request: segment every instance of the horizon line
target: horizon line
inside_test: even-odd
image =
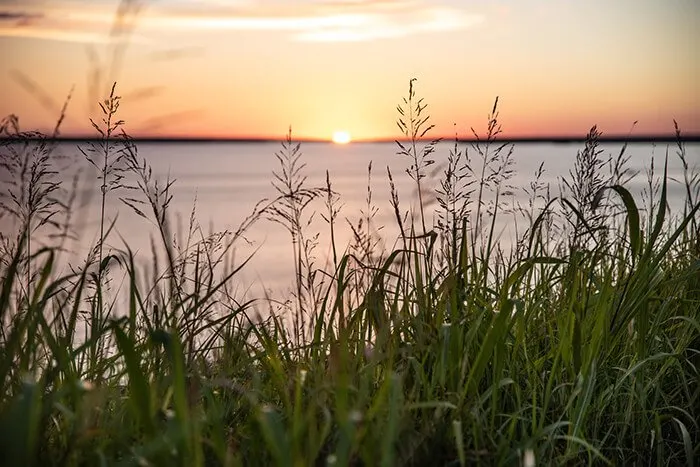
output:
[[[130,141],[137,143],[275,143],[285,140],[285,137],[274,138],[268,137],[207,137],[185,136],[165,136],[159,137],[145,136],[143,137],[129,137]],[[597,140],[604,143],[632,143],[636,142],[647,143],[673,143],[677,142],[690,143],[700,142],[700,133],[687,135],[681,134],[680,138],[676,135],[663,134],[633,135],[601,135]],[[495,139],[494,142],[507,143],[580,143],[586,141],[586,136],[563,136],[531,136],[503,137]],[[38,136],[18,137],[4,135],[0,137],[0,141],[37,141],[41,140],[53,142],[102,142],[103,138],[92,136]],[[345,144],[410,142],[410,138],[357,138]],[[418,141],[425,142],[437,141],[446,142],[469,143],[485,142],[485,139],[469,138],[457,138],[451,137],[422,138]],[[307,143],[325,143],[338,144],[327,138],[310,138],[293,138],[292,142]],[[110,138],[111,141],[119,141],[123,138]]]

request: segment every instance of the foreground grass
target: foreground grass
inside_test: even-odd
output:
[[[40,228],[65,228],[58,218],[70,216],[69,202],[58,203],[49,160],[29,144],[7,160],[28,168],[27,184],[14,184],[4,206],[18,221],[17,237],[6,237],[0,296],[0,464],[5,465],[531,465],[540,464],[691,465],[700,455],[698,364],[700,348],[700,247],[698,177],[686,164],[684,213],[667,211],[668,176],[651,172],[642,207],[625,187],[624,157],[613,158],[608,176],[592,129],[559,198],[550,197],[534,176],[529,207],[506,207],[512,149],[495,141],[500,129],[495,105],[484,138],[467,154],[456,147],[449,155],[431,205],[428,172],[436,145],[420,140],[430,128],[412,82],[398,122],[409,142],[398,145],[420,195],[415,209],[403,211],[390,173],[393,209],[401,233],[394,250],[381,251],[372,228],[374,208],[370,190],[362,222],[352,225],[355,242],[345,252],[335,248],[339,201],[328,179],[326,188],[305,187],[300,148],[289,136],[278,156],[282,167],[275,177],[279,198],[259,205],[238,231],[204,235],[192,219],[186,241],[174,242],[167,215],[171,182],[158,184],[126,134],[116,138],[118,98],[113,92],[104,106],[103,143],[82,152],[99,169],[102,201],[111,193],[136,187],[122,201],[157,224],[163,245],[150,270],[139,266],[130,251],[116,252],[102,248],[111,228],[103,213],[98,243],[84,266],[57,278],[58,247],[38,248],[30,241]],[[295,264],[293,301],[261,317],[258,302],[238,300],[231,291],[240,265],[227,265],[227,254],[249,225],[271,217],[290,231]],[[333,263],[325,275],[313,265],[314,235],[308,232],[308,208],[322,199],[333,245]],[[526,228],[507,252],[493,238],[497,218],[517,211]],[[120,290],[109,279],[122,270],[128,279]],[[113,310],[119,290],[126,296],[127,309]],[[21,137],[13,122],[5,121],[3,131]]]

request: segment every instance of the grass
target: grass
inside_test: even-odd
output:
[[[3,232],[0,301],[0,465],[353,465],[533,465],[538,464],[694,465],[700,456],[698,367],[700,363],[700,175],[689,163],[679,130],[676,152],[683,165],[683,179],[673,180],[650,164],[641,206],[625,185],[631,179],[624,147],[618,156],[603,156],[594,126],[555,197],[555,188],[542,183],[543,165],[526,188],[512,187],[512,146],[499,142],[497,99],[487,123],[486,136],[474,144],[438,154],[425,106],[412,79],[397,121],[406,139],[397,143],[397,161],[407,161],[406,174],[415,184],[415,196],[403,203],[390,168],[386,169],[399,238],[383,239],[368,178],[367,206],[347,220],[354,241],[344,250],[337,243],[342,205],[329,176],[324,187],[307,186],[301,149],[289,133],[278,154],[279,170],[272,174],[278,198],[262,201],[235,231],[204,233],[193,210],[186,232],[172,232],[169,210],[174,180],[158,181],[126,133],[118,133],[116,88],[103,103],[104,125],[93,124],[103,141],[81,151],[98,168],[101,203],[111,194],[158,227],[150,266],[141,265],[127,246],[123,251],[106,248],[113,223],[102,214],[97,242],[83,265],[63,275],[56,265],[69,229],[72,196],[56,179],[50,141],[21,131],[15,116],[3,121],[2,161],[15,177],[3,186],[1,212],[14,232]],[[252,224],[272,220],[289,230],[294,256],[293,299],[276,307],[266,299],[242,301],[235,292],[237,274],[248,260],[234,261],[233,252]],[[324,268],[314,255],[319,241],[312,220],[317,207],[330,232],[331,254]],[[669,183],[680,183],[686,198],[682,213],[667,209]],[[513,244],[499,241],[496,220],[512,219]],[[526,205],[507,202],[521,189]],[[119,286],[110,281],[120,270],[126,279]],[[36,247],[36,237],[56,240]]]

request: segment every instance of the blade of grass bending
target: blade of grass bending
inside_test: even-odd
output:
[[[87,278],[87,268],[83,268],[79,276],[78,280],[70,294],[74,299],[70,310],[70,314],[67,325],[65,327],[67,335],[74,336],[76,327],[80,310],[80,305],[82,302],[82,296],[84,291],[86,278]]]
[[[676,423],[680,429],[683,441],[684,451],[686,459],[686,465],[689,467],[694,467],[694,452],[693,445],[690,434],[687,428],[684,423],[674,416],[673,419]]]
[[[659,264],[668,252],[675,242],[683,232],[689,223],[694,220],[695,216],[700,210],[700,203],[698,203],[690,212],[681,223],[677,228],[670,236],[664,244],[659,250],[656,255],[654,259],[654,264]]]
[[[205,295],[200,298],[196,298],[194,305],[190,311],[193,312],[199,308],[203,303],[205,303],[222,287],[250,261],[255,254],[260,248],[259,246],[255,251],[248,256],[241,264],[232,271],[225,276],[217,285],[209,289]]]
[[[237,317],[239,313],[243,313],[256,301],[253,299],[245,302],[239,306],[237,310],[231,310],[231,312],[226,315],[209,322],[203,326],[198,328],[193,332],[193,336],[196,337],[203,332],[217,327],[206,340],[201,345],[201,349],[209,349],[213,348],[215,340],[223,336],[222,331],[226,329],[229,325],[231,320]]]
[[[587,451],[589,455],[589,465],[593,464],[593,460],[591,454],[601,462],[605,464],[610,466],[615,465],[601,453],[600,450],[584,439],[567,435],[558,435],[553,437],[553,440],[564,440],[570,443],[575,443],[580,445],[584,447]]]
[[[678,355],[673,353],[667,353],[661,352],[644,359],[640,361],[627,370],[616,382],[616,392],[620,388],[624,381],[629,377],[633,375],[641,368],[647,364],[654,361],[667,359],[668,358],[678,358]]]
[[[627,189],[620,185],[613,185],[613,186],[601,188],[596,195],[593,203],[595,209],[602,199],[603,195],[606,190],[613,190],[621,197],[625,206],[627,213],[629,231],[630,243],[631,248],[634,255],[634,262],[641,253],[641,235],[639,211],[631,194]]]
[[[651,282],[658,284],[661,280],[661,276],[659,272],[661,263],[673,245],[700,209],[700,202],[690,212],[676,229],[668,238],[664,244],[654,253],[654,243],[659,234],[652,234],[646,246],[647,247],[640,261],[640,266],[632,276],[629,289],[625,288],[625,297],[629,296],[632,301],[639,303],[648,299],[654,287],[650,287]],[[616,333],[631,317],[631,311],[626,311],[622,309],[623,301],[621,301],[611,320],[611,332]],[[656,221],[663,222],[663,210],[661,207]]]
[[[514,289],[518,282],[523,278],[530,268],[537,264],[545,265],[550,264],[566,264],[568,261],[555,257],[542,256],[538,257],[529,258],[522,262],[507,278],[501,292],[501,299],[506,299],[508,293],[512,294],[516,292]]]
[[[553,198],[545,205],[533,224],[531,229],[530,236],[528,244],[528,256],[531,254],[536,232],[539,230],[540,226],[544,220],[546,215],[549,211],[549,207],[557,200],[557,197]]]
[[[696,330],[697,335],[700,335],[700,321],[697,320],[687,316],[673,316],[668,319],[671,320],[677,320],[684,321],[686,322]]]
[[[41,333],[41,337],[49,348],[50,351],[57,364],[55,369],[64,373],[65,377],[64,384],[73,382],[76,378],[74,367],[74,362],[72,358],[75,354],[69,345],[60,345],[59,340],[54,334],[46,319],[43,309],[34,311]],[[51,384],[53,377],[51,380],[47,380],[45,384]],[[51,371],[46,374],[55,374],[55,371]],[[73,336],[67,335],[68,340]]]
[[[331,328],[331,323],[335,322],[336,313],[338,312],[339,326],[342,329],[346,326],[343,305],[343,299],[348,283],[345,278],[345,272],[351,255],[345,254],[336,268],[335,281],[331,280],[321,306],[322,313],[322,317],[328,309],[327,305],[330,297],[333,281],[337,284],[334,302],[329,314],[326,319],[318,319],[314,324],[313,342],[317,344],[321,343],[325,323]]]
[[[585,228],[587,233],[593,238],[595,239],[594,232],[583,215],[568,199],[562,198],[561,201],[571,209],[582,224]]]

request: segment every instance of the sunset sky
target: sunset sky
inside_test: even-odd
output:
[[[90,135],[89,115],[95,116],[96,103],[114,79],[123,101],[119,112],[132,136],[279,138],[291,123],[297,138],[328,138],[337,130],[346,130],[355,139],[390,138],[398,136],[396,106],[407,93],[409,78],[418,78],[417,91],[427,102],[436,127],[434,135],[453,136],[455,123],[459,135],[468,136],[468,128],[483,129],[494,98],[498,95],[504,133],[509,136],[581,136],[595,123],[607,135],[625,135],[637,120],[634,134],[671,134],[675,117],[686,134],[700,134],[700,3],[696,0],[385,0],[157,0],[121,3],[141,6],[137,12],[129,10],[123,19],[127,30],[113,27],[119,0],[0,0],[0,115],[18,114],[23,129],[52,129],[66,95],[75,86],[62,134]],[[93,86],[97,70],[100,77],[97,89]]]

